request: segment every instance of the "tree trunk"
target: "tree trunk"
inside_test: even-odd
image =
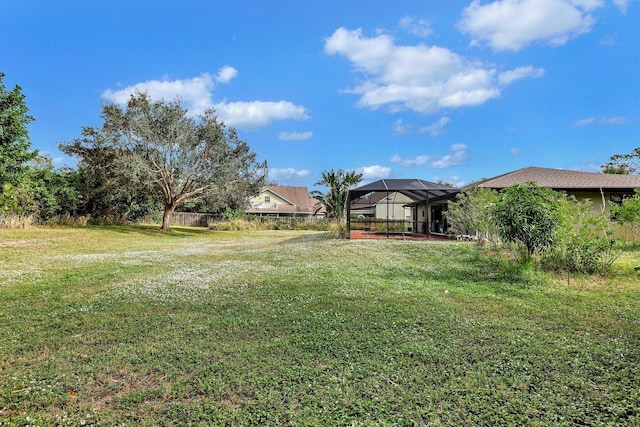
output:
[[[165,205],[162,222],[161,230],[164,231],[169,231],[170,227],[170,220],[171,216],[175,209],[175,205]]]

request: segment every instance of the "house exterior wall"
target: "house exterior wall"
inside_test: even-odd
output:
[[[376,204],[375,211],[375,217],[379,219],[387,219],[400,221],[403,220],[411,220],[411,209],[403,207],[405,204],[413,202],[410,198],[400,193],[391,193],[388,198],[385,198]]]
[[[255,209],[277,209],[280,205],[292,206],[292,204],[283,199],[269,190],[268,189],[263,191],[258,195],[250,199],[251,207]],[[270,201],[266,203],[265,198],[268,197]]]

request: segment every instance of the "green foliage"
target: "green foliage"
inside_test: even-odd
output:
[[[592,274],[593,273],[605,273],[609,271],[612,265],[621,253],[621,244],[613,238],[609,216],[605,211],[595,215],[591,209],[592,202],[588,200],[578,201],[573,196],[558,199],[559,223],[556,244],[552,250],[546,254],[542,261],[544,266],[551,269]]]
[[[498,200],[498,193],[491,189],[474,186],[458,194],[455,201],[449,202],[447,210],[444,213],[449,224],[449,229],[453,234],[472,235],[478,236],[481,243],[483,239],[495,241],[497,234],[497,228],[496,224],[489,214],[488,208]]]
[[[226,127],[217,117],[214,110],[206,110],[197,120],[190,118],[178,100],[170,102],[153,101],[145,94],[139,93],[131,96],[125,110],[114,104],[103,107],[104,128],[116,134],[120,148],[127,148],[129,154],[137,158],[136,169],[141,170],[146,182],[153,182],[162,196],[164,208],[162,230],[168,230],[170,214],[186,200],[221,194],[226,188],[242,197],[253,193],[262,186],[267,175],[266,163],[256,163],[256,156],[245,141],[239,139],[235,129]]]
[[[246,142],[239,138],[235,129],[227,127],[218,120],[213,109],[196,118],[190,117],[178,101],[153,101],[143,92],[131,96],[126,108],[113,104],[103,106],[102,116],[104,123],[102,129],[84,128],[82,138],[61,146],[61,150],[79,157],[87,211],[95,216],[126,218],[151,215],[159,206],[162,211],[162,230],[168,230],[171,213],[179,206],[187,202],[191,211],[208,207],[220,214],[228,207],[232,209],[244,208],[247,199],[261,187],[266,177],[266,162],[259,163]]]
[[[316,205],[316,213],[324,208],[327,218],[335,218],[340,222],[346,218],[347,207],[349,190],[357,185],[361,182],[363,175],[359,174],[354,171],[345,171],[340,168],[336,171],[332,170],[322,172],[322,178],[313,185],[320,186],[324,186],[329,190],[325,193],[315,190],[309,194],[318,201]]]
[[[137,222],[148,216],[156,217],[162,209],[161,197],[140,166],[137,157],[118,147],[114,141],[116,137],[110,132],[86,126],[82,131],[82,136],[69,143],[60,144],[61,151],[78,159],[77,171],[72,182],[80,198],[76,211],[81,215],[90,215],[95,223],[116,223]]]
[[[28,113],[28,109],[25,102],[25,97],[20,86],[16,85],[11,91],[7,90],[3,80],[6,75],[0,71],[0,185],[7,183],[17,185],[27,167],[26,163],[37,156],[37,151],[31,150],[27,125],[34,120]]]
[[[534,253],[547,251],[553,248],[557,239],[557,229],[560,220],[559,207],[559,201],[564,195],[533,183],[521,184],[504,189],[499,195],[498,199],[490,208],[490,216],[497,226],[499,235],[504,241],[523,245],[522,261],[526,263],[530,262]]]
[[[635,239],[640,238],[640,190],[636,190],[636,193],[633,197],[625,198],[621,205],[612,205],[611,210],[612,215],[620,225],[628,230]]]
[[[631,153],[625,154],[618,154],[611,156],[610,160],[605,165],[601,166],[604,173],[615,174],[636,174],[640,166],[640,147],[636,147]]]

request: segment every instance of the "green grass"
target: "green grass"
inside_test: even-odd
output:
[[[477,252],[474,246],[449,242],[351,241],[325,239],[323,232],[216,232],[181,227],[165,234],[152,227],[86,227],[0,231],[0,425],[364,425],[488,425],[639,425],[640,417],[640,281],[632,266],[640,264],[639,252],[624,253],[610,277],[572,277],[569,287],[565,278],[520,269]]]

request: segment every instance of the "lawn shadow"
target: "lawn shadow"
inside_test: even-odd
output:
[[[112,231],[117,233],[124,234],[155,236],[166,236],[171,238],[175,238],[206,235],[211,233],[211,230],[203,227],[199,228],[194,227],[174,226],[169,229],[169,231],[162,231],[160,225],[150,224],[133,224],[131,225],[105,225],[93,226],[106,230]]]

